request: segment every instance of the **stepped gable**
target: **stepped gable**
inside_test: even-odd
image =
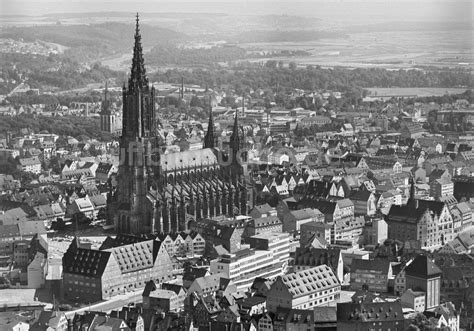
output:
[[[100,250],[104,250],[116,247],[133,244],[141,242],[152,239],[145,236],[140,236],[128,234],[118,234],[115,239],[109,236],[106,239],[102,244],[99,249]]]
[[[408,221],[416,222],[424,213],[427,210],[434,212],[438,216],[440,215],[446,203],[439,201],[435,201],[417,199],[405,205],[400,206],[392,205],[389,212],[388,217],[393,219],[396,218],[402,218]]]
[[[436,215],[440,215],[445,205],[445,203],[441,201],[427,200],[423,200],[419,199],[418,201],[417,199],[418,207],[418,208],[424,211],[428,209],[428,210],[433,211]]]
[[[425,255],[418,255],[413,261],[413,262],[408,265],[405,270],[406,275],[425,279],[434,277],[439,276],[443,273],[440,268]]]
[[[306,192],[306,196],[308,197],[315,198],[320,198],[318,197],[324,198],[328,197],[332,183],[328,182],[330,181],[325,181],[311,180],[309,184]]]

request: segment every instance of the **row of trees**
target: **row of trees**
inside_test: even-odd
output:
[[[0,132],[5,133],[8,131],[17,132],[23,128],[28,128],[34,132],[44,132],[53,133],[62,136],[71,136],[79,139],[80,140],[84,138],[94,138],[103,141],[110,140],[110,135],[100,130],[100,118],[88,118],[75,116],[51,117],[39,116],[26,114],[22,114],[15,117],[4,116],[0,122]]]
[[[53,106],[59,105],[70,106],[74,102],[84,103],[82,102],[94,103],[102,101],[104,97],[103,93],[94,91],[78,94],[71,93],[67,94],[36,94],[29,90],[28,92],[7,97],[3,104],[7,105],[6,101],[14,105],[32,105],[36,104],[55,105]],[[122,100],[120,92],[109,91],[107,97],[110,102],[114,102],[119,107],[121,106]]]
[[[276,61],[272,60],[262,67],[254,64],[243,63],[231,69],[218,68],[212,69],[197,69],[184,71],[176,69],[168,70],[163,73],[156,73],[151,75],[151,80],[163,81],[173,83],[179,83],[184,76],[185,83],[196,84],[203,86],[216,87],[228,85],[234,87],[238,94],[248,93],[252,90],[259,89],[270,89],[276,92],[290,93],[296,88],[307,90],[335,90],[345,92],[358,90],[360,93],[364,88],[375,87],[455,87],[461,86],[468,87],[472,86],[472,78],[469,71],[459,69],[420,71],[422,70],[406,70],[392,71],[376,68],[367,69],[363,68],[353,69],[342,68],[324,69],[320,67],[309,66],[305,68],[298,68],[294,66],[290,68],[280,67]]]

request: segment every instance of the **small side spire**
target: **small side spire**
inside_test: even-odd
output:
[[[235,151],[239,150],[240,148],[241,143],[240,138],[238,120],[238,110],[236,110],[234,120],[233,130],[232,134],[230,138],[230,148]]]
[[[217,146],[217,136],[215,132],[212,109],[211,96],[209,96],[209,105],[208,103],[210,113],[209,118],[209,120],[207,132],[204,139],[204,148],[216,148]]]
[[[109,110],[107,97],[108,93],[108,82],[106,79],[105,86],[104,95],[104,99],[102,105],[102,113],[105,114],[110,114]]]

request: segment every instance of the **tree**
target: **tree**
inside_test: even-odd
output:
[[[277,67],[277,61],[273,60],[269,60],[265,63],[265,67],[267,68],[276,69]]]
[[[200,107],[202,108],[201,100],[195,95],[193,95],[190,102],[190,107]]]
[[[307,99],[304,97],[302,98],[301,98],[299,102],[299,106],[305,109],[308,109],[309,108],[309,104]]]
[[[66,228],[66,224],[62,218],[57,218],[57,220],[52,222],[51,227],[52,230],[57,231],[61,231],[65,229]]]
[[[297,68],[297,64],[294,62],[289,62],[289,69],[292,70],[296,70]]]

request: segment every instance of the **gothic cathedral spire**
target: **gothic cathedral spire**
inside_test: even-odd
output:
[[[141,41],[141,37],[139,25],[139,16],[137,12],[136,19],[136,26],[134,39],[135,39],[133,54],[131,73],[129,80],[129,89],[136,90],[144,87],[148,85],[148,80],[146,74],[144,63]]]
[[[123,88],[122,95],[123,116],[122,125],[122,133],[120,139],[120,163],[118,169],[118,184],[114,219],[118,233],[148,233],[154,231],[155,224],[150,215],[146,215],[148,201],[147,194],[150,187],[156,184],[157,177],[160,171],[160,156],[158,146],[157,127],[155,103],[155,89],[149,85],[145,69],[142,48],[138,13],[136,19],[135,40],[131,70],[128,86]]]

